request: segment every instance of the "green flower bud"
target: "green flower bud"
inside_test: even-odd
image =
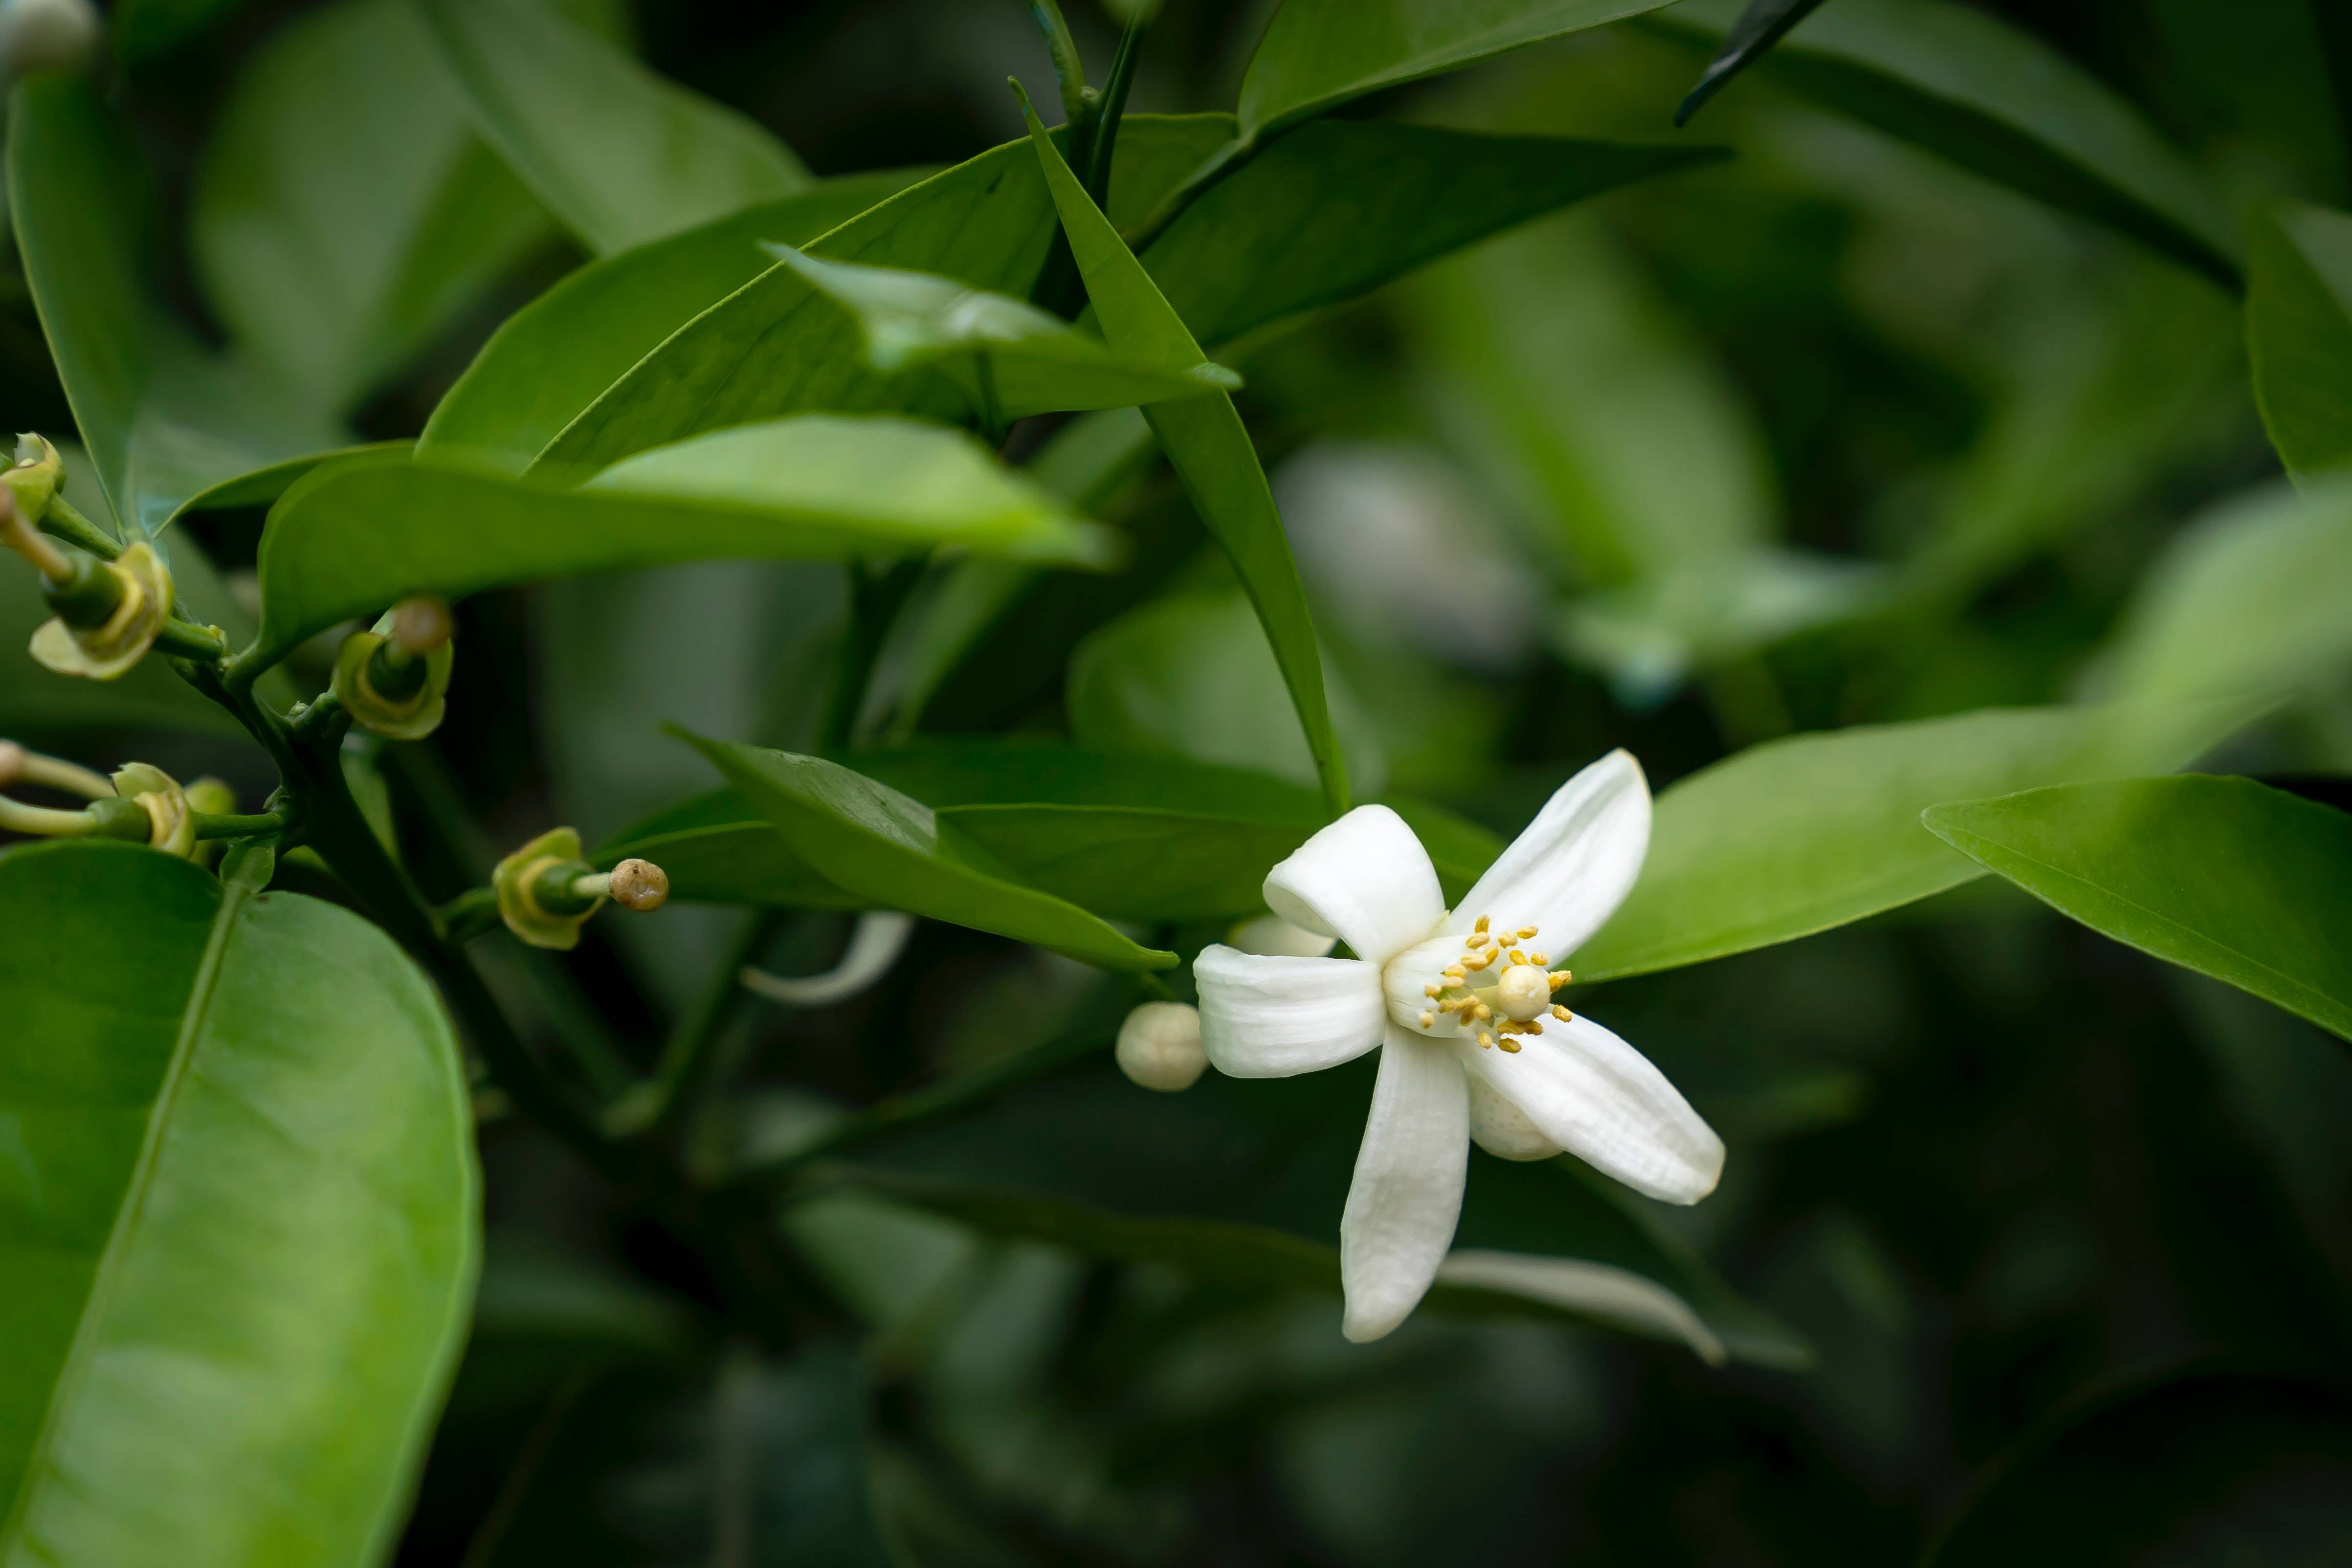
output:
[[[624,860],[609,873],[599,873],[584,860],[578,832],[559,827],[530,841],[499,862],[491,878],[502,921],[526,945],[563,951],[577,946],[581,927],[608,899],[640,914],[658,908],[667,900],[668,880],[659,867],[641,860]]]
[[[12,466],[0,473],[0,482],[11,491],[18,510],[27,522],[37,527],[47,516],[51,501],[65,486],[62,462],[54,445],[37,433],[25,433],[18,435]]]
[[[118,679],[145,656],[168,621],[175,592],[170,571],[149,544],[131,545],[115,562],[67,561],[63,572],[45,572],[47,597],[60,614],[37,629],[29,646],[35,660],[56,673],[100,680]]]
[[[193,858],[195,845],[195,812],[181,786],[168,775],[149,764],[131,762],[114,772],[113,782],[120,797],[143,810],[150,822],[149,845],[182,858]]]
[[[446,603],[435,597],[419,597],[404,601],[381,618],[371,631],[353,633],[344,641],[336,659],[331,688],[338,700],[360,726],[394,739],[416,739],[430,735],[442,722],[454,659],[453,629]]]

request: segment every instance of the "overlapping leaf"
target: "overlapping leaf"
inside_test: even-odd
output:
[[[465,1071],[432,988],[383,934],[348,912],[289,894],[257,895],[233,873],[226,887],[190,863],[141,848],[89,842],[17,848],[0,857],[0,906],[11,939],[0,952],[0,990],[12,1015],[0,1056],[0,1260],[10,1284],[0,1303],[9,1353],[0,1369],[0,1558],[78,1568],[231,1568],[261,1561],[374,1562],[392,1549],[466,1325],[478,1250],[478,1187]]]
[[[2291,472],[2305,476],[2352,464],[2352,214],[2293,203],[2266,213],[2255,223],[2250,254],[2247,334],[2253,362],[2255,393],[2273,443]]]
[[[2352,1040],[2352,815],[2242,779],[2184,777],[2080,785],[1931,807],[1921,821],[1943,841],[2072,917],[2123,943],[2246,989]]]

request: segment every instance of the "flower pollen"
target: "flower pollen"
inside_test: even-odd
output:
[[[1421,1012],[1418,1020],[1423,1030],[1434,1028],[1440,1016],[1449,1017],[1475,1037],[1481,1048],[1497,1048],[1509,1054],[1521,1050],[1518,1036],[1541,1035],[1544,1016],[1569,1022],[1573,1015],[1550,998],[1573,977],[1568,970],[1547,972],[1548,955],[1524,946],[1539,934],[1532,925],[1511,932],[1493,930],[1490,917],[1481,915],[1465,940],[1463,956],[1442,970],[1439,981],[1423,987],[1423,995],[1436,1005]]]

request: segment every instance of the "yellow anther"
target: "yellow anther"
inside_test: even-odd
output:
[[[1563,1006],[1554,1005],[1551,1009],[1552,1017],[1562,1022],[1573,1021],[1573,1016],[1570,1009]]]
[[[1483,934],[1488,930],[1490,922],[1489,917],[1483,915],[1477,917],[1473,930],[1476,933]]]
[[[1444,988],[1432,983],[1424,988],[1424,996],[1433,998],[1442,996]]]
[[[1457,962],[1442,972],[1446,977],[1455,980],[1459,980],[1466,977],[1462,963]]]
[[[1553,971],[1549,976],[1549,987],[1555,991],[1570,983],[1573,976],[1570,970]]]
[[[1496,1044],[1496,1037],[1490,1032],[1482,1031],[1477,1037],[1479,1045],[1483,1048],[1490,1048]]]
[[[1533,967],[1540,968],[1547,967],[1549,961],[1548,955],[1538,951],[1530,951],[1526,961]]]
[[[1485,1002],[1477,1002],[1471,1010],[1471,1014],[1478,1020],[1485,1021],[1493,1016],[1490,1009]]]
[[[1515,947],[1508,954],[1509,960],[1514,965],[1525,965],[1529,963],[1529,959],[1522,950]]]
[[[1500,1049],[1507,1053],[1518,1053],[1522,1048],[1517,1041],[1507,1037],[1499,1041]]]
[[[1538,928],[1532,925],[1519,928],[1517,934],[1517,939],[1523,942],[1534,938],[1538,933]]]
[[[1466,961],[1467,970],[1474,972],[1485,969],[1492,964],[1498,956],[1495,950],[1489,949],[1482,952],[1472,954]]]
[[[1425,1010],[1419,1015],[1419,1025],[1424,1029],[1433,1027],[1435,1020],[1435,1016],[1433,1012]]]

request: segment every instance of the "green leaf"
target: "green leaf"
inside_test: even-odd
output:
[[[464,1333],[478,1253],[478,1186],[465,1071],[432,987],[379,931],[348,912],[291,894],[260,894],[146,849],[85,841],[20,848],[0,857],[0,988],[11,1018],[0,1058],[0,1266],[10,1282],[0,1312],[9,1353],[0,1377],[0,1554],[13,1561],[124,1568],[238,1568],[258,1562],[373,1563],[391,1552]]]
[[[1126,359],[1057,318],[1022,301],[931,273],[826,260],[772,243],[762,248],[856,318],[872,368],[889,376],[920,366],[939,366],[948,371],[984,427],[1000,427],[1009,420],[1043,413],[1123,407],[1240,386],[1237,374],[1205,361],[1180,370]]]
[[[6,179],[15,229],[28,284],[71,408],[114,514],[142,535],[154,536],[189,497],[224,481],[302,453],[348,445],[351,438],[315,404],[251,364],[208,354],[151,297],[148,272],[152,236],[147,180],[127,127],[106,110],[88,83],[53,74],[27,80],[11,96]]]
[[[425,452],[459,452],[520,472],[578,415],[683,325],[769,267],[756,245],[763,239],[802,244],[839,226],[916,181],[917,171],[899,171],[826,181],[795,195],[759,204],[696,228],[598,259],[566,277],[506,321],[436,407],[418,444]]]
[[[408,0],[356,0],[297,20],[252,57],[236,82],[199,167],[190,223],[193,256],[209,304],[234,333],[286,378],[342,410],[425,347],[551,229],[543,212],[473,132],[464,104]]]
[[[592,33],[526,0],[415,0],[441,47],[444,58],[468,99],[481,133],[551,212],[593,252],[607,254],[703,224],[746,206],[792,194],[812,183],[800,161],[761,125],[654,74]]]
[[[1349,806],[1347,771],[1329,713],[1313,623],[1281,521],[1251,441],[1230,396],[1221,392],[1147,406],[1147,417],[1208,530],[1223,549],[1257,614],[1295,706],[1327,800],[1335,815]],[[1071,170],[1024,99],[1024,109],[1033,142],[1106,339],[1120,354],[1143,361],[1183,368],[1205,357],[1185,326]]]
[[[251,0],[125,0],[114,8],[110,28],[116,54],[127,64],[137,64],[163,54],[220,19],[249,4]]]
[[[1174,965],[1175,955],[1142,948],[1085,910],[1011,880],[988,854],[917,800],[824,759],[700,739],[677,732],[700,748],[772,824],[792,852],[830,882],[877,907],[896,909],[1025,941],[1106,967],[1130,971]]]
[[[498,474],[404,461],[394,455],[348,460],[316,470],[288,491],[272,512],[259,550],[265,661],[318,631],[418,592],[457,594],[551,577],[713,558],[837,559],[954,545],[982,553],[1088,563],[1106,559],[1107,537],[1007,469],[968,435],[896,418],[811,416],[718,433],[632,458],[568,491]]]
[[[1652,10],[1670,0],[1286,0],[1276,12],[1250,62],[1241,90],[1240,119],[1244,135],[1255,139],[1372,91],[1455,69],[1505,51]]]
[[[1095,749],[1160,753],[1270,774],[1310,786],[1318,780],[1315,760],[1261,624],[1242,594],[1178,594],[1145,604],[1092,632],[1069,657],[1066,702],[1073,735]],[[1335,670],[1328,689],[1350,771],[1368,795],[1379,793],[1388,768],[1375,727]]]
[[[867,366],[854,323],[790,268],[777,263],[680,326],[572,420],[547,447],[540,461],[569,467],[593,467],[696,432],[808,410],[893,407],[953,421],[965,413],[961,396],[936,381],[894,383]],[[1024,142],[1003,145],[920,183],[804,246],[820,257],[942,273],[976,288],[1024,296],[1043,266],[1055,233],[1054,210],[1034,157]],[[1156,197],[1225,136],[1231,123],[1219,116],[1131,118],[1123,124],[1112,193],[1114,211],[1133,210]]]
[[[1948,802],[1929,808],[1920,820],[1955,848],[2086,925],[2143,952],[2235,985],[2352,1040],[2352,815],[2242,779],[2183,777],[2042,789],[1994,800]]]
[[[1685,126],[1696,111],[1736,75],[1762,56],[1819,5],[1822,0],[1749,0],[1725,38],[1723,46],[1675,112],[1676,127]]]
[[[1923,1568],[1985,1568],[2027,1562],[2165,1563],[2173,1568],[2222,1568],[2247,1563],[2272,1568],[2318,1568],[2339,1560],[2352,1531],[2352,1400],[2338,1385],[2278,1375],[2208,1367],[2125,1385],[2072,1407],[1998,1460],[1922,1558]]]
[[[641,857],[661,866],[667,876],[673,900],[791,908],[857,909],[878,906],[871,900],[845,891],[824,878],[789,847],[744,791],[730,788],[694,798],[628,826],[590,856],[594,865],[608,869],[625,858]]]
[[[2252,716],[2245,704],[1998,710],[1792,737],[1751,747],[1676,783],[1658,797],[1650,852],[1639,882],[1614,918],[1571,958],[1580,979],[1596,979],[1678,967],[1808,936],[1942,892],[1982,874],[1982,869],[1920,828],[1918,812],[1944,800],[2158,771],[2187,764]]]
[[[2136,108],[2053,48],[1990,12],[1944,0],[1842,0],[1812,16],[1758,64],[1758,72],[1825,108],[1845,114],[2045,204],[2124,233],[2235,292],[2241,288],[2239,235],[2203,176]],[[1645,26],[1710,44],[1728,34],[1741,0],[1685,0]]]
[[[2188,700],[2226,696],[2257,699],[2325,684],[2352,661],[2352,621],[2343,612],[2352,591],[2352,479],[2329,479],[2297,496],[2280,485],[2232,499],[2181,534],[2147,572],[2106,653],[2106,695],[2127,700]]]
[[[2352,214],[2301,204],[2283,204],[2263,214],[2254,224],[2250,249],[2246,325],[2257,400],[2273,444],[2292,474],[2309,476],[2352,463]]]
[[[1428,262],[1532,217],[1627,184],[1718,161],[1727,154],[1720,148],[1635,145],[1544,137],[1497,136],[1382,120],[1341,120],[1307,125],[1278,141],[1200,197],[1144,253],[1145,266],[1172,308],[1200,341],[1219,346],[1276,319],[1359,297]]]

